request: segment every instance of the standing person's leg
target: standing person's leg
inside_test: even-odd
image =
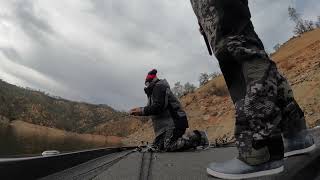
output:
[[[283,151],[282,140],[280,135],[281,129],[285,131],[285,137],[292,137],[297,134],[303,134],[298,138],[293,138],[291,145],[298,147],[296,144],[312,145],[312,138],[306,138],[307,136],[301,132],[306,129],[305,122],[302,111],[294,100],[290,87],[285,79],[281,76],[276,67],[275,63],[270,60],[265,51],[262,43],[255,32],[250,19],[251,18],[247,0],[191,0],[192,6],[200,24],[209,40],[217,58],[226,81],[231,96],[236,108],[236,127],[235,134],[239,151],[239,158],[241,162],[236,160],[229,162],[229,165],[238,162],[240,167],[243,162],[242,167],[238,168],[232,169],[233,166],[228,167],[228,163],[222,164],[214,164],[209,169],[214,176],[215,170],[225,172],[221,175],[236,175],[232,178],[240,178],[277,173],[283,169],[282,165]],[[244,176],[240,176],[244,167],[248,170]],[[269,168],[258,166],[269,162]],[[231,176],[221,176],[222,178]]]
[[[240,178],[253,177],[277,173],[283,171],[283,146],[280,127],[279,127],[282,116],[281,108],[278,107],[277,100],[279,74],[274,63],[268,57],[265,51],[262,43],[254,31],[250,18],[251,18],[247,0],[191,0],[194,11],[208,38],[218,60],[232,98],[236,108],[236,128],[235,133],[239,154],[238,158],[228,162],[220,164],[219,163],[213,164],[208,168],[208,172],[213,175],[223,178]]]
[[[286,157],[299,154],[307,153],[313,151],[316,147],[312,136],[308,133],[305,118],[303,112],[295,100],[290,86],[284,77],[280,76],[280,82],[278,88],[278,103],[282,110],[283,117],[281,122],[281,126],[283,131],[284,147],[285,152],[284,156]]]
[[[221,177],[229,178],[232,175],[239,178],[253,177],[278,173],[283,170],[283,144],[281,134],[280,123],[282,119],[282,112],[277,103],[278,95],[278,84],[280,81],[280,76],[274,63],[268,57],[264,51],[261,42],[255,34],[251,23],[248,23],[242,30],[240,35],[230,36],[225,39],[225,46],[218,50],[216,54],[225,76],[227,76],[227,82],[236,110],[236,125],[235,134],[237,146],[239,151],[239,158],[226,163],[218,164],[212,164],[207,171],[214,176],[217,171],[225,174]],[[231,73],[225,71],[230,69],[238,71]],[[225,167],[225,171],[221,171],[220,167]],[[235,74],[239,74],[239,78],[235,78]],[[238,166],[234,166],[231,164],[238,164]],[[238,66],[236,68],[230,66]]]

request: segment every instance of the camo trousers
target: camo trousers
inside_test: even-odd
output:
[[[200,144],[200,137],[199,137],[194,133],[189,134],[185,134],[186,129],[170,129],[156,137],[153,144],[158,151],[173,152],[177,151],[181,151],[190,149],[195,148]]]
[[[306,129],[304,114],[294,99],[292,91],[286,79],[279,73],[275,64],[269,57],[265,51],[262,43],[255,31],[251,21],[251,15],[248,6],[248,0],[191,0],[192,7],[203,30],[209,41],[213,51],[218,61],[227,85],[236,110],[236,124],[235,133],[236,141],[240,154],[250,154],[256,141],[261,141],[278,136],[278,138],[283,132],[285,136],[292,136],[302,130]]]

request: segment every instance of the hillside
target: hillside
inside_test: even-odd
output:
[[[279,69],[286,77],[292,86],[296,99],[304,111],[309,126],[313,127],[320,124],[320,28],[291,39],[283,45],[281,47],[277,52],[272,55],[272,59],[276,62]],[[229,137],[233,136],[234,122],[234,108],[226,90],[225,82],[222,76],[219,76],[200,88],[195,92],[182,97],[181,101],[188,114],[189,119],[190,129],[194,129],[207,130],[210,140],[213,141],[217,138],[225,135]],[[154,136],[150,121],[142,126],[143,127],[129,137],[125,142],[129,144],[135,144],[144,141],[152,142]]]
[[[140,119],[136,118],[130,117],[125,113],[117,111],[106,105],[94,105],[86,103],[76,102],[71,101],[60,98],[55,98],[38,91],[22,88],[10,84],[0,80],[0,117],[2,116],[11,122],[17,120],[23,121],[37,125],[79,133],[90,133],[108,136],[126,136],[136,131],[140,124],[142,123]],[[126,123],[126,127],[122,125]]]

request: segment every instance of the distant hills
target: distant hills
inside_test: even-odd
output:
[[[106,105],[95,105],[86,103],[69,101],[61,98],[57,98],[49,96],[45,93],[29,89],[19,87],[8,83],[0,79],[0,115],[0,119],[6,119],[10,122],[18,120],[42,126],[59,129],[72,132],[98,134],[109,136],[126,136],[135,131],[137,127],[135,125],[141,124],[141,119],[129,117],[126,113],[114,110],[114,109]],[[134,124],[134,126],[130,126],[130,124]],[[119,127],[123,127],[120,131]]]

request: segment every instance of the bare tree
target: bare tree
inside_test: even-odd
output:
[[[191,93],[193,93],[196,89],[196,87],[192,84],[188,82],[184,85],[184,93],[185,95]]]
[[[294,33],[297,35],[299,35],[312,30],[315,28],[314,23],[313,21],[307,20],[303,20],[300,15],[295,8],[289,6],[288,11],[290,19],[296,23],[295,30],[294,28]]]
[[[290,6],[288,7],[288,11],[290,19],[296,23],[299,23],[297,22],[302,21],[301,16],[296,10],[296,9]]]
[[[317,27],[315,28],[320,28],[320,16],[318,16],[318,19],[315,25]]]
[[[210,77],[209,76],[207,73],[201,73],[199,78],[199,82],[200,86],[202,86],[206,84],[209,80]]]
[[[278,43],[273,47],[274,51],[278,51],[280,49],[281,45]]]
[[[209,78],[210,80],[215,78],[219,76],[221,74],[217,72],[215,72],[210,74],[209,73]]]
[[[176,82],[174,85],[173,89],[172,90],[173,94],[177,97],[179,98],[183,96],[184,94],[184,90],[185,92],[184,88],[183,84],[182,86],[180,82]]]
[[[297,23],[295,28],[294,31],[295,34],[298,35],[302,34],[309,31],[314,30],[314,23],[311,21],[307,20],[303,20],[303,21]]]

